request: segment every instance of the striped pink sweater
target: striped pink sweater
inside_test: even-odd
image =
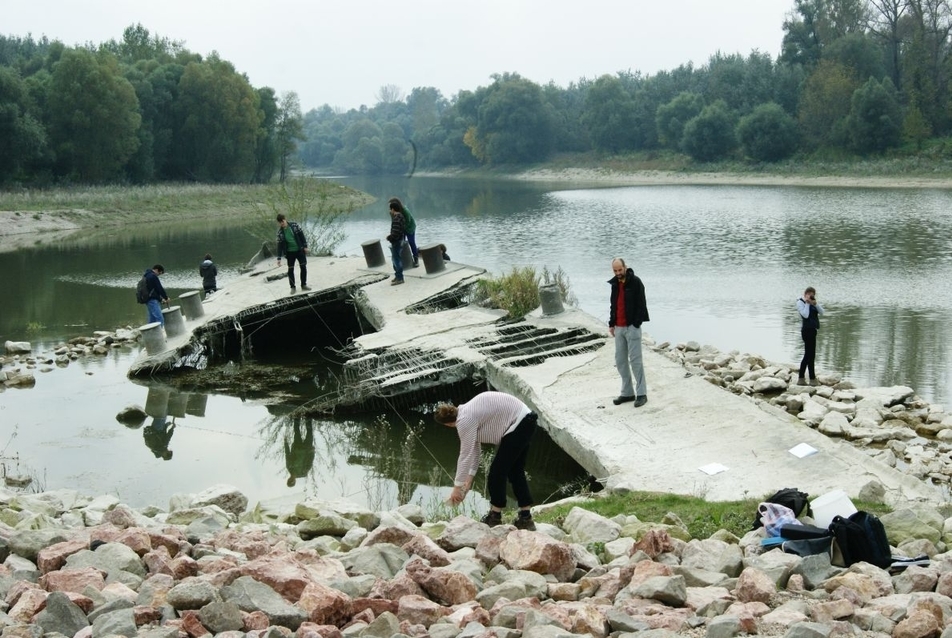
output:
[[[506,393],[490,391],[479,394],[468,402],[458,406],[456,427],[460,441],[460,450],[455,478],[456,485],[460,485],[476,474],[479,466],[480,443],[489,443],[497,446],[505,434],[514,429],[531,410],[520,400]]]

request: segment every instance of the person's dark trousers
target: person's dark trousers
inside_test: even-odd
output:
[[[802,328],[801,334],[804,344],[804,355],[799,368],[799,378],[805,378],[805,371],[809,370],[810,379],[815,379],[815,360],[816,350],[817,330],[812,328]]]
[[[535,413],[531,413],[520,421],[514,430],[502,438],[489,469],[487,481],[491,505],[501,509],[506,506],[506,479],[511,483],[519,508],[531,506],[533,502],[525,472],[525,465],[530,442],[537,425],[538,418]]]
[[[286,255],[288,266],[288,277],[291,288],[295,287],[295,282],[294,267],[295,261],[299,262],[301,283],[302,287],[307,285],[307,265],[306,253],[303,251],[296,251],[294,252],[288,252]]]

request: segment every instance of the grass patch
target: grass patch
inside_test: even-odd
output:
[[[540,285],[555,284],[559,289],[563,302],[573,306],[577,305],[577,299],[572,292],[568,277],[560,267],[553,272],[544,267],[541,274],[533,267],[514,267],[509,272],[497,277],[489,277],[479,280],[475,287],[472,301],[483,306],[506,310],[510,319],[520,319],[539,307],[541,302],[539,290]]]
[[[608,518],[620,515],[633,515],[643,522],[661,522],[674,516],[683,523],[692,538],[705,540],[722,528],[740,538],[750,530],[758,504],[773,493],[761,497],[735,501],[708,502],[701,497],[652,492],[631,492],[623,494],[611,494],[597,497],[588,502],[561,505],[541,512],[534,516],[537,521],[560,525],[573,507],[580,507]],[[883,504],[860,501],[853,501],[857,508],[880,516],[892,510]]]
[[[166,183],[146,186],[91,186],[45,189],[22,189],[0,192],[0,211],[31,212],[53,212],[62,214],[82,225],[121,223],[133,219],[138,222],[173,220],[190,217],[255,216],[260,205],[273,199],[275,185]],[[313,180],[325,184],[324,195],[339,207],[352,210],[373,202],[373,197],[350,188],[321,180]]]

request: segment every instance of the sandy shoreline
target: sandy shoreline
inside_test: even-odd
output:
[[[710,185],[836,187],[847,188],[923,188],[952,189],[952,177],[905,177],[821,176],[817,177],[730,173],[685,173],[666,171],[644,171],[625,173],[607,169],[569,168],[557,169],[539,168],[512,175],[514,179],[529,181],[540,181],[593,183],[606,186],[643,185]]]

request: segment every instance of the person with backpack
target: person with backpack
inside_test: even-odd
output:
[[[297,260],[299,264],[302,291],[311,290],[307,283],[307,242],[304,232],[297,223],[286,219],[285,215],[279,213],[276,217],[278,227],[276,239],[277,245],[277,265],[281,265],[282,256],[286,256],[288,265],[288,277],[291,293],[297,292],[294,272],[294,265]]]
[[[217,266],[213,263],[211,253],[206,253],[204,260],[200,265],[199,272],[203,280],[203,288],[206,296],[217,291]]]
[[[164,319],[161,307],[161,303],[168,303],[168,296],[158,276],[165,273],[165,268],[160,264],[156,264],[150,269],[145,271],[143,278],[145,280],[147,315],[147,323],[157,322],[164,326]]]
[[[388,202],[391,208],[401,213],[404,218],[404,231],[407,242],[410,247],[414,267],[418,267],[419,253],[415,239],[416,224],[415,220],[410,212],[403,204],[400,199],[393,197]]]

